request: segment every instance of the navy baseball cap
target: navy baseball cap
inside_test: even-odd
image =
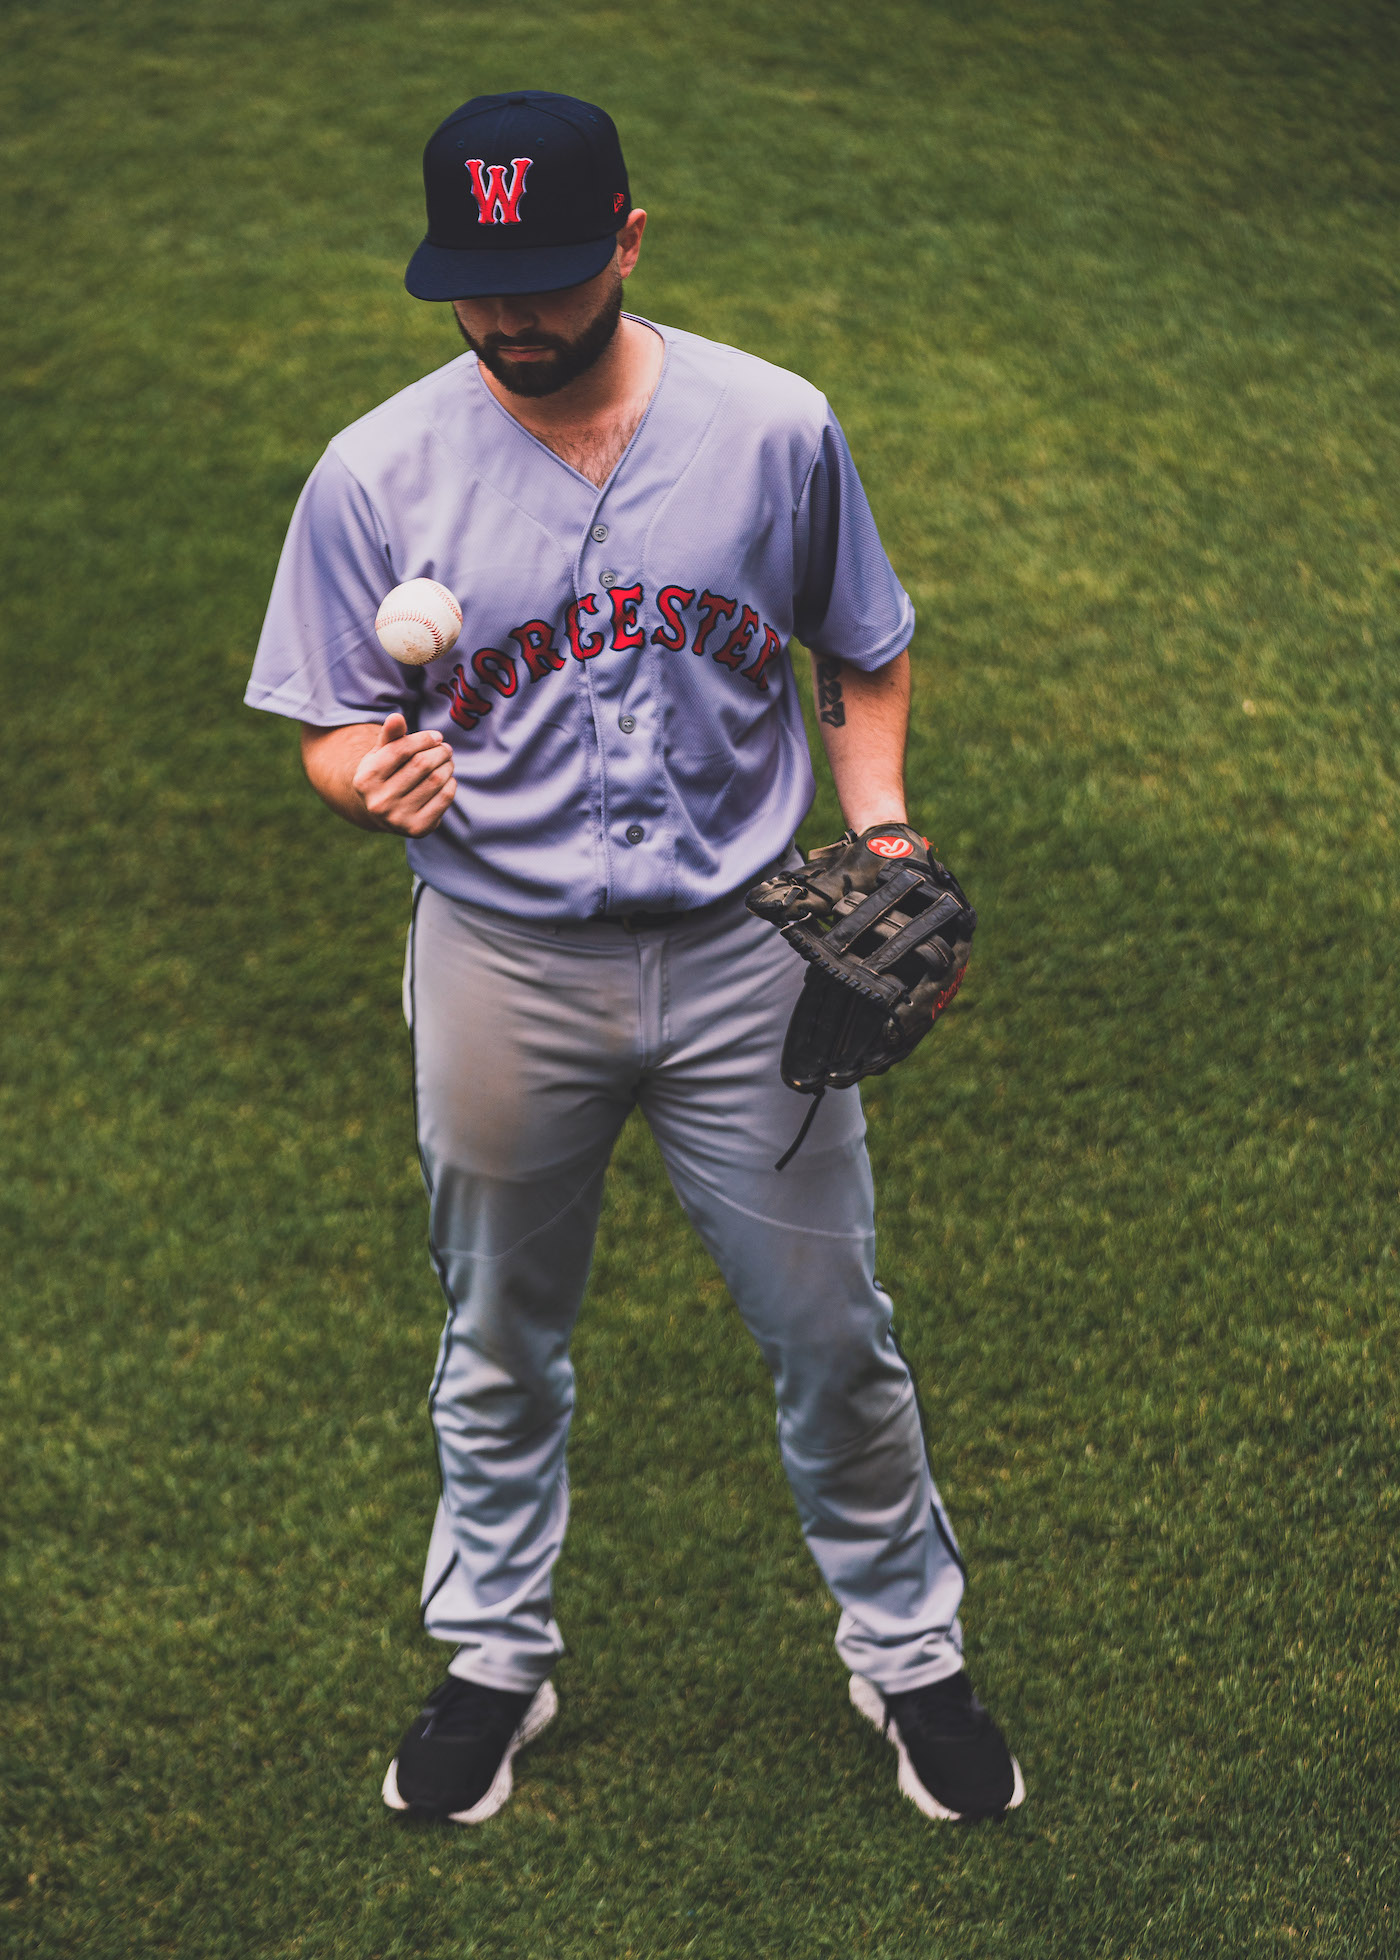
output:
[[[613,256],[616,236],[631,210],[627,175],[615,126],[604,110],[569,96],[532,90],[474,97],[448,117],[428,140],[423,161],[429,231],[408,265],[404,284],[413,296],[432,301],[548,291],[576,285],[597,275]]]

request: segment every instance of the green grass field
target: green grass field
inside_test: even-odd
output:
[[[999,1960],[1397,1954],[1397,1045],[1400,522],[1400,16],[1382,0],[869,0],[450,9],[437,0],[16,2],[0,20],[5,648],[0,1230],[5,1241],[0,1952],[49,1960],[513,1960],[520,1956]],[[399,285],[420,228],[418,150],[436,120],[473,91],[556,86],[612,107],[652,226],[631,304],[802,371],[832,396],[919,616],[913,801],[982,913],[973,976],[943,1032],[868,1095],[887,1281],[930,1417],[935,1464],[970,1560],[969,1659],[1025,1763],[1031,1800],[1002,1830],[934,1830],[895,1794],[892,1757],[846,1706],[827,1605],[777,1471],[768,1383],[637,1128],[623,1139],[581,1335],[573,1533],[559,1576],[562,1719],[527,1757],[509,1810],[478,1834],[402,1825],[378,1801],[384,1758],[442,1659],[417,1628],[416,1591],[436,1479],[424,1401],[442,1310],[427,1258],[397,986],[408,886],[398,846],[340,826],[301,782],[290,728],[239,700],[291,501],[333,431],[459,347],[450,321]],[[807,841],[837,821],[823,790]]]

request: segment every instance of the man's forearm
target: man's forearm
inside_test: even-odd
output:
[[[813,654],[814,691],[820,731],[839,800],[848,824],[858,833],[880,822],[907,823],[903,775],[910,697],[910,664],[907,650],[872,674],[830,656]]]
[[[353,786],[355,771],[366,753],[376,746],[380,731],[377,724],[357,724],[322,730],[303,724],[301,747],[303,767],[312,786],[331,809],[351,823],[366,829],[383,828],[369,814]]]

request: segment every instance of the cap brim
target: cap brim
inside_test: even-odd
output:
[[[616,233],[601,238],[567,245],[506,250],[453,250],[436,246],[425,239],[409,263],[404,282],[409,294],[430,301],[531,294],[567,288],[587,281],[600,273],[614,255]]]

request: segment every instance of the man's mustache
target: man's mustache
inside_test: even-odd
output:
[[[562,351],[567,344],[560,337],[544,334],[528,337],[510,337],[494,334],[488,336],[480,344],[486,351],[495,352],[512,349]]]

